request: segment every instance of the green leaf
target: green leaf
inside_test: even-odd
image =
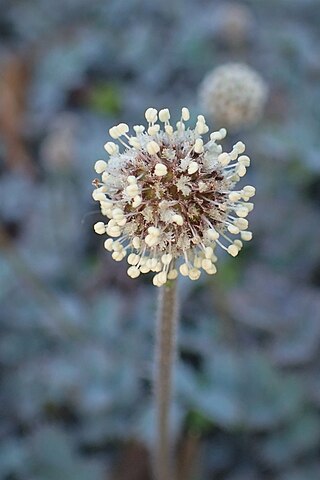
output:
[[[91,92],[90,99],[90,105],[92,109],[100,113],[105,114],[112,115],[116,115],[120,112],[121,108],[121,97],[118,89],[116,85],[111,83],[102,83],[95,86]]]

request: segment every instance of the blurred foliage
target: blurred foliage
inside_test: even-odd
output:
[[[4,480],[112,480],[131,479],[132,461],[121,476],[115,467],[125,463],[132,442],[149,446],[153,439],[153,413],[150,406],[154,318],[156,293],[149,280],[133,281],[126,277],[124,265],[111,261],[91,229],[99,214],[91,199],[94,160],[102,156],[108,130],[114,122],[142,123],[144,108],[169,106],[175,114],[186,104],[197,114],[197,89],[205,73],[224,61],[245,61],[258,70],[269,84],[270,96],[264,119],[257,128],[229,137],[230,146],[239,138],[243,139],[253,160],[248,182],[257,186],[256,206],[252,216],[254,240],[234,262],[220,255],[218,276],[193,283],[182,279],[180,287],[181,302],[180,353],[176,369],[176,395],[171,429],[181,448],[181,465],[193,461],[195,480],[319,480],[320,465],[320,387],[319,374],[320,318],[320,218],[319,209],[320,187],[319,134],[320,75],[319,38],[320,6],[318,0],[179,1],[113,0],[108,2],[76,0],[12,1],[1,7],[1,25],[0,192],[0,292],[1,316],[0,363],[1,375],[0,478]],[[195,435],[191,455],[188,434]],[[142,461],[136,454],[134,464]]]
[[[107,84],[100,84],[94,87],[91,93],[90,98],[90,104],[92,108],[98,112],[111,115],[116,115],[120,113],[121,107],[121,98],[117,87],[113,84],[105,83]]]

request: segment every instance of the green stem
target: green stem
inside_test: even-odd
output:
[[[154,389],[156,417],[156,442],[154,456],[154,472],[156,480],[173,480],[172,468],[172,458],[170,432],[170,411],[172,384],[172,370],[176,355],[177,306],[177,280],[168,282],[165,286],[160,288],[156,336],[155,369],[155,385]]]

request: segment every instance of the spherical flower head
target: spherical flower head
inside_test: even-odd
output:
[[[244,64],[238,63],[230,63],[218,67],[207,74],[202,83],[199,90],[199,94],[200,102],[205,111],[217,124],[222,125],[232,130],[243,128],[254,125],[261,118],[267,98],[268,89],[265,82],[262,78],[256,71]]]
[[[110,237],[103,242],[106,250],[112,253],[112,258],[117,262],[127,257],[129,277],[135,278],[144,273],[154,272],[153,284],[160,287],[180,274],[196,281],[204,270],[208,274],[216,273],[216,247],[222,248],[232,256],[237,256],[243,245],[243,241],[251,240],[252,234],[248,229],[247,215],[254,207],[249,201],[255,194],[255,188],[248,185],[239,190],[234,189],[236,184],[245,174],[251,160],[244,154],[245,146],[241,141],[235,144],[230,152],[224,152],[219,142],[227,135],[224,128],[207,135],[209,130],[203,115],[199,115],[194,128],[187,128],[185,123],[190,117],[188,109],[184,107],[175,129],[170,123],[170,113],[168,109],[158,111],[150,107],[146,112],[147,127],[139,125],[133,127],[134,135],[130,136],[128,127],[124,124],[115,125],[110,131],[113,139],[117,139],[122,149],[116,148],[114,142],[105,143],[105,149],[109,154],[109,161],[99,160],[95,165],[96,172],[102,178],[94,180],[93,198],[100,203],[101,213],[109,219],[105,222],[100,221],[93,227],[97,234]]]
[[[215,16],[214,19],[215,27],[218,38],[227,44],[235,48],[243,46],[251,37],[253,33],[255,25],[255,20],[251,9],[247,6],[237,1],[222,3],[219,7],[214,9]]]

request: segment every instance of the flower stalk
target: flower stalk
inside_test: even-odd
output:
[[[172,445],[170,435],[170,409],[172,393],[172,385],[173,367],[176,355],[176,335],[178,319],[177,314],[177,280],[170,280],[159,290],[158,311],[156,334],[155,367],[154,392],[154,396],[156,416],[156,440],[153,460],[154,462],[154,474],[156,480],[173,480]]]
[[[150,107],[145,112],[146,125],[133,125],[133,136],[127,123],[120,123],[109,129],[110,137],[117,142],[109,141],[103,146],[110,158],[97,160],[94,171],[101,177],[93,180],[94,190],[92,196],[94,200],[100,203],[101,213],[109,220],[96,222],[93,227],[96,234],[109,236],[104,241],[105,248],[116,262],[126,258],[129,266],[127,272],[132,279],[153,272],[153,284],[160,289],[156,342],[154,392],[156,416],[156,444],[154,452],[154,472],[156,480],[173,480],[172,449],[170,431],[170,413],[173,366],[176,354],[177,307],[176,290],[176,280],[179,274],[194,281],[198,280],[203,271],[210,275],[217,273],[217,245],[235,258],[241,250],[244,242],[251,240],[252,232],[248,230],[249,222],[246,218],[255,206],[250,200],[255,194],[255,189],[251,184],[235,190],[237,182],[245,175],[251,159],[245,154],[245,146],[241,141],[236,143],[229,152],[224,151],[220,143],[227,135],[226,128],[221,128],[208,135],[209,128],[203,115],[198,115],[194,125],[187,107],[182,107],[180,120],[172,125],[170,111],[166,108],[160,110]]]

